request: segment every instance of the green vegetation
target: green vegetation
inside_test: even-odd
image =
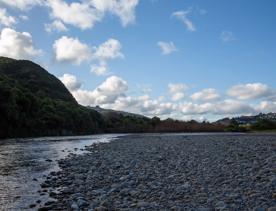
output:
[[[66,88],[61,81],[60,81],[53,75],[48,72],[40,66],[30,61],[24,60],[17,60],[11,59],[4,57],[0,57],[0,74],[11,80],[15,85],[23,87],[38,97],[46,97],[57,100],[60,100],[72,103],[77,104],[76,100],[74,98],[71,94]]]
[[[73,97],[60,81],[39,66],[29,61],[19,61],[6,58],[0,58],[0,138],[9,137],[44,136],[53,135],[70,135],[89,134],[101,132],[104,127],[104,121],[102,116],[97,112],[78,105]]]
[[[252,125],[244,125],[240,124],[234,119],[228,119],[214,123],[191,121],[186,122],[171,119],[161,120],[157,117],[149,118],[139,115],[123,112],[103,109],[99,107],[86,107],[79,105],[71,94],[62,83],[54,76],[38,65],[30,61],[9,59],[10,58],[0,57],[0,138],[15,137],[49,136],[68,135],[79,135],[99,133],[110,133],[161,132],[220,132],[224,131],[239,132],[243,132],[249,130],[276,130],[276,125],[275,121],[265,120],[261,120]]]
[[[275,131],[276,129],[276,122],[272,120],[265,119],[261,119],[259,120],[251,126],[251,129],[257,131]]]
[[[237,120],[233,119],[232,119],[230,123],[225,129],[225,131],[232,132],[245,132],[258,131],[271,132],[275,132],[276,130],[276,121],[268,119],[257,119],[254,123],[240,124],[239,124]]]
[[[245,132],[249,130],[250,129],[245,126],[246,125],[241,125],[234,119],[233,118],[230,122],[230,124],[226,127],[225,131],[228,132]]]

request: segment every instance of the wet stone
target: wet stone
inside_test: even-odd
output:
[[[130,135],[122,137],[115,141],[85,147],[89,153],[79,155],[71,155],[64,159],[59,161],[60,171],[49,175],[45,183],[50,195],[57,200],[50,204],[53,210],[160,210],[185,210],[204,211],[235,210],[274,211],[275,207],[274,166],[273,147],[276,140],[275,136],[254,134],[246,135],[190,135]]]

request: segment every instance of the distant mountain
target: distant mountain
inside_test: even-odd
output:
[[[112,113],[115,114],[121,115],[125,117],[130,117],[141,118],[145,118],[149,119],[149,118],[139,114],[137,114],[121,111],[114,110],[110,109],[106,109],[102,108],[99,106],[92,107],[88,106],[88,108],[92,109],[100,113],[105,116],[107,116]]]
[[[260,114],[251,116],[245,116],[235,117],[231,119],[230,118],[226,118],[216,121],[215,124],[220,124],[225,126],[225,130],[228,131],[236,132],[255,131],[275,131],[276,129],[276,113],[269,113],[265,114],[261,113]]]
[[[265,114],[261,113],[260,114],[251,116],[245,116],[235,117],[231,119],[229,118],[224,118],[217,121],[216,122],[226,126],[230,124],[232,120],[234,120],[240,125],[252,125],[257,123],[258,121],[263,120],[275,121],[276,123],[276,113],[269,113]]]
[[[226,126],[230,125],[231,121],[231,119],[229,118],[225,118],[218,120],[214,123],[216,124],[220,124]]]
[[[235,120],[240,124],[254,124],[258,122],[260,120],[265,120],[276,121],[276,113],[269,113],[265,114],[261,113],[260,114],[252,116],[244,116],[233,118]]]

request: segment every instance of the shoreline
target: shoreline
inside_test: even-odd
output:
[[[186,135],[195,134],[206,134],[217,135],[215,134],[221,135],[219,134],[226,135],[239,135],[243,134],[248,135],[252,134],[259,135],[257,134],[266,135],[276,135],[276,131],[271,131],[267,130],[269,131],[257,131],[237,132],[223,132],[225,131],[217,132],[167,132],[147,132],[127,133],[129,132],[123,133],[97,133],[82,135],[77,135],[51,136],[47,136],[21,137],[1,138],[0,137],[0,142],[7,141],[11,141],[16,140],[14,141],[23,140],[27,140],[25,141],[31,140],[35,140],[42,141],[47,139],[48,140],[56,141],[63,140],[73,140],[86,139],[90,139],[92,135],[93,136],[102,135],[115,135],[119,136],[138,135],[159,135],[157,134],[164,135],[172,135],[176,134],[183,135],[188,134]]]
[[[158,210],[162,209],[177,210],[249,210],[264,210],[276,206],[276,176],[273,170],[276,159],[275,152],[276,136],[262,134],[234,136],[212,135],[208,136],[200,135],[196,136],[182,135],[177,136],[163,135],[151,135],[134,134],[121,137],[109,143],[101,143],[87,147],[88,153],[81,155],[72,155],[65,159],[59,161],[60,171],[51,173],[48,178],[42,186],[42,191],[50,189],[56,190],[48,193],[54,200],[47,203],[39,210],[132,210]]]

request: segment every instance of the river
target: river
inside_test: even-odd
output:
[[[94,143],[104,142],[108,142],[117,138],[119,135],[110,134],[106,135],[97,135],[73,137],[51,137],[27,139],[16,139],[0,140],[0,210],[30,210],[30,204],[36,204],[38,200],[42,204],[48,200],[48,195],[43,193],[38,193],[41,184],[50,172],[59,170],[57,161],[67,156],[71,153],[85,153],[85,147]]]

